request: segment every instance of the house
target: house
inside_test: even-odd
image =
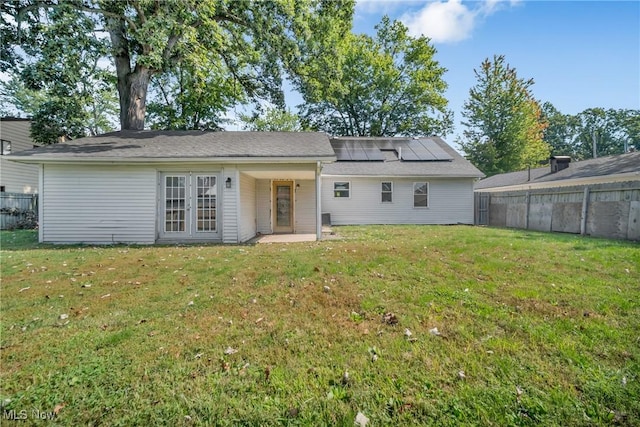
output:
[[[260,234],[278,233],[321,234],[320,207],[320,173],[323,163],[335,160],[335,154],[325,134],[309,132],[290,133],[173,131],[120,131],[94,137],[84,138],[12,154],[10,159],[23,163],[40,165],[39,240],[43,242],[74,243],[99,243],[214,242],[235,243],[244,242]]]
[[[441,224],[473,222],[473,181],[482,174],[439,138],[330,139],[326,134],[313,132],[212,132],[190,131],[120,131],[15,153],[8,157],[17,162],[40,165],[39,194],[40,241],[62,243],[117,243],[210,242],[235,243],[245,242],[263,233],[311,234],[321,238],[323,213],[330,214],[333,224]]]
[[[551,156],[549,166],[495,175],[478,181],[474,187],[476,191],[509,191],[605,183],[635,180],[640,179],[640,152],[631,152],[626,154],[602,157],[575,162],[572,162],[569,156]]]
[[[439,137],[413,138],[332,138],[331,143],[336,153],[337,161],[324,166],[322,173],[322,210],[330,219],[331,223],[336,225],[359,224],[473,224],[474,217],[473,204],[473,184],[483,174]]]
[[[30,119],[20,118],[4,117],[0,119],[0,142],[1,146],[0,157],[0,192],[17,193],[38,193],[38,167],[34,165],[23,164],[7,161],[6,156],[12,153],[35,148],[30,135]]]
[[[571,233],[629,240],[640,240],[640,151],[574,162],[567,156],[554,156],[547,167],[496,175],[477,182],[475,188],[476,224],[518,228],[542,231]]]

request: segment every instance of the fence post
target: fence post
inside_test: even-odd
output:
[[[587,219],[588,206],[589,194],[589,186],[585,186],[583,196],[580,225],[580,232],[581,236],[586,234]]]
[[[529,228],[529,224],[530,204],[530,191],[527,191],[525,197],[526,207],[524,228],[528,230]]]

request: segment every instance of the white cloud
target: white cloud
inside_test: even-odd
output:
[[[404,14],[400,19],[409,29],[410,34],[414,36],[425,35],[437,43],[457,42],[471,37],[473,31],[481,19],[492,14],[501,9],[503,5],[514,6],[520,0],[490,0],[471,3],[472,9],[458,0],[448,0],[440,1],[429,2],[425,7],[415,12]]]

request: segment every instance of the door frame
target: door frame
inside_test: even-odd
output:
[[[190,170],[164,170],[158,172],[158,210],[157,214],[158,234],[158,240],[173,241],[201,241],[220,240],[222,235],[222,203],[221,174],[219,170],[212,171]],[[166,221],[166,177],[185,177],[185,227],[185,231],[165,231]],[[197,179],[200,176],[206,176],[215,177],[216,186],[215,203],[215,226],[216,230],[214,232],[204,231],[197,231],[198,218]]]
[[[295,233],[295,182],[291,180],[282,179],[284,180],[273,180],[271,184],[271,190],[272,198],[271,196],[272,226],[272,230],[274,234],[291,234]],[[288,185],[290,189],[289,192],[290,199],[289,220],[290,226],[277,226],[277,187],[280,185]]]

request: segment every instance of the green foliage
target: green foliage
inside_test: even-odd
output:
[[[627,151],[638,149],[640,145],[640,110],[590,108],[576,115],[567,115],[560,113],[551,103],[544,103],[543,108],[543,116],[549,125],[544,133],[544,139],[552,148],[554,154],[561,155],[569,155],[576,160],[581,160],[593,158],[593,144],[595,139],[597,156],[621,154]]]
[[[36,9],[21,13],[20,20],[30,18],[31,26],[23,26],[24,22],[20,21],[17,29],[21,37],[29,41],[20,43],[25,54],[18,60],[14,60],[9,82],[2,84],[2,99],[5,109],[14,109],[23,114],[31,116],[33,120],[31,130],[33,139],[37,142],[48,144],[59,140],[103,133],[112,129],[116,103],[110,75],[99,62],[107,52],[107,45],[104,40],[94,34],[97,23],[67,2],[56,8],[44,9],[39,16]]]
[[[426,37],[412,38],[403,24],[385,17],[376,27],[376,36],[350,34],[340,40],[335,40],[334,53],[328,56],[317,55],[303,67],[302,77],[295,81],[297,88],[301,93],[305,102],[301,107],[304,120],[311,128],[323,130],[331,134],[345,136],[447,135],[452,125],[452,113],[446,109],[447,102],[443,94],[447,87],[443,79],[445,69],[434,59],[436,51]]]
[[[206,68],[201,65],[177,65],[166,72],[152,77],[150,87],[152,96],[147,108],[148,122],[152,129],[203,130],[218,130],[225,121],[222,117],[227,110],[236,103],[245,99],[244,93],[240,87],[235,85],[235,80],[227,78],[228,70],[224,71],[224,64],[219,60],[216,67],[211,66],[217,58],[209,58],[209,64]]]
[[[279,131],[284,132],[290,132],[301,131],[302,128],[299,117],[294,113],[287,109],[283,109],[271,106],[266,108],[264,112],[256,111],[251,115],[241,114],[240,119],[243,124],[244,129],[252,131],[275,132]]]
[[[296,74],[315,47],[323,51],[327,45],[322,28],[335,35],[335,28],[350,29],[354,0],[331,1],[315,0],[285,0],[257,1],[249,0],[158,1],[152,0],[109,0],[99,1],[25,0],[12,10],[18,24],[24,22],[34,34],[43,24],[42,17],[60,10],[75,10],[75,19],[68,22],[68,28],[78,33],[79,40],[100,34],[94,22],[101,22],[100,30],[109,34],[109,39],[99,38],[107,47],[113,61],[120,108],[120,124],[123,129],[142,129],[145,121],[149,86],[152,77],[156,76],[157,95],[150,100],[153,126],[166,126],[174,128],[204,128],[217,126],[223,108],[236,101],[264,99],[283,107],[282,81],[284,74]],[[44,48],[41,44],[32,42],[32,38],[25,38],[24,50],[31,49],[35,54]],[[85,52],[90,45],[81,42],[82,48],[71,51]],[[52,43],[52,37],[43,37],[45,43]],[[72,64],[94,63],[84,60]]]
[[[549,146],[541,139],[546,123],[540,119],[541,110],[530,90],[534,80],[524,80],[518,77],[515,69],[506,64],[504,56],[494,56],[493,61],[486,59],[481,65],[480,70],[473,70],[478,83],[469,92],[470,97],[465,103],[462,115],[467,120],[462,123],[466,128],[463,132],[463,137],[459,142],[468,159],[488,176],[523,169],[529,166],[534,166],[549,156]]]

